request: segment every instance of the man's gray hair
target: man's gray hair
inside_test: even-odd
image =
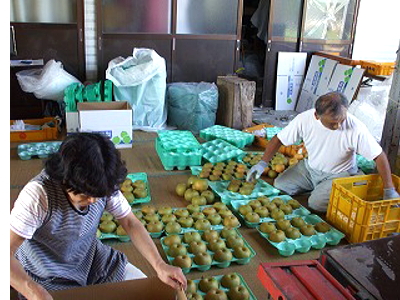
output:
[[[339,92],[330,92],[326,94],[321,96],[317,100],[315,104],[316,113],[320,116],[326,114],[328,114],[334,117],[338,117],[343,115],[347,110],[349,103],[347,97],[343,94]]]

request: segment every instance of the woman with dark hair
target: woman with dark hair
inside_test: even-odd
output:
[[[319,97],[315,104],[315,109],[308,110],[298,115],[281,131],[268,142],[262,160],[251,168],[247,177],[248,181],[259,178],[274,155],[282,145],[289,146],[302,139],[308,154],[308,159],[303,159],[297,164],[289,168],[278,176],[274,182],[274,186],[290,195],[300,194],[306,192],[311,192],[308,201],[309,207],[318,212],[326,212],[329,202],[333,178],[346,177],[363,173],[357,169],[356,154],[360,154],[369,160],[375,160],[378,171],[382,178],[384,188],[383,193],[383,199],[388,199],[400,197],[393,184],[390,167],[386,156],[381,147],[369,132],[365,125],[352,115],[347,112],[348,106],[348,100],[344,95],[338,92],[331,92]]]
[[[175,289],[186,288],[186,279],[180,268],[170,266],[164,262],[146,229],[134,215],[129,204],[119,190],[119,186],[125,179],[127,170],[117,150],[108,138],[98,134],[86,133],[77,133],[66,137],[57,153],[53,154],[45,164],[45,169],[25,186],[19,195],[11,212],[10,231],[10,276],[11,284],[20,294],[29,299],[53,299],[47,290],[56,290],[109,282],[116,282],[129,279],[137,279],[147,277],[140,270],[128,262],[124,254],[104,244],[96,238],[97,227],[104,210],[110,212],[129,235],[133,244],[152,266],[161,280]]]

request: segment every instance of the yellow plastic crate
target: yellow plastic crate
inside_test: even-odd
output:
[[[346,234],[346,239],[352,243],[356,243],[385,237],[392,233],[400,232],[400,198],[388,200],[377,200],[382,199],[383,191],[383,183],[380,175],[374,174],[373,175],[355,176],[337,179],[333,180],[332,189],[327,215],[327,220],[338,229]],[[398,191],[400,186],[400,178],[392,173],[392,179],[395,186]]]
[[[58,132],[59,120],[53,117],[46,117],[41,119],[35,119],[23,120],[25,124],[36,125],[43,125],[46,123],[53,121],[56,126],[51,128],[45,128],[41,130],[37,130],[15,131],[10,131],[10,142],[31,141],[36,141],[55,140],[58,136]],[[14,124],[14,120],[10,120],[10,125]]]
[[[362,68],[366,70],[369,74],[374,75],[391,75],[394,69],[395,63],[396,62],[385,62],[367,61],[361,60],[360,63]]]

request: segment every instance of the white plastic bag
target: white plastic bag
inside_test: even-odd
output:
[[[27,69],[16,73],[17,78],[22,90],[29,93],[33,93],[36,98],[58,101],[63,101],[64,89],[71,84],[76,82],[79,83],[81,82],[63,69],[61,62],[57,62],[54,60],[49,60],[42,69]]]
[[[120,57],[115,58],[109,62],[106,72],[106,78],[112,81],[114,85],[114,97],[116,101],[128,101],[132,108],[133,114],[132,118],[133,124],[132,128],[136,129],[152,131],[158,130],[166,128],[167,112],[165,97],[166,89],[166,68],[165,59],[160,56],[153,49],[139,48],[134,48],[132,56],[126,58]]]

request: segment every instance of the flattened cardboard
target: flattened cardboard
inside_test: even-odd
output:
[[[301,92],[297,102],[296,109],[297,112],[302,112],[307,110],[313,108],[316,100],[319,96],[325,94],[327,91],[328,86],[335,67],[338,63],[337,61],[316,55],[313,55],[310,62],[305,79],[304,79]]]
[[[327,92],[337,91],[343,93],[351,103],[351,101],[357,90],[363,76],[364,69],[354,67],[346,65],[338,64],[336,66],[327,88]]]
[[[278,55],[277,78],[276,91],[276,110],[294,110],[297,102],[298,97],[301,87],[305,71],[306,63],[307,53],[290,52],[279,52]]]
[[[108,136],[114,144],[116,148],[132,148],[133,139],[132,128],[132,110],[128,102],[124,101],[115,101],[113,102],[88,102],[78,103],[79,123],[79,131],[84,132],[96,132],[104,134]]]
[[[50,292],[55,300],[107,300],[111,299],[126,300],[138,299],[143,300],[153,300],[157,299],[168,300],[175,300],[176,296],[176,292],[174,289],[160,281],[157,277],[150,277],[145,279],[131,280],[115,283],[100,284],[83,287]]]

